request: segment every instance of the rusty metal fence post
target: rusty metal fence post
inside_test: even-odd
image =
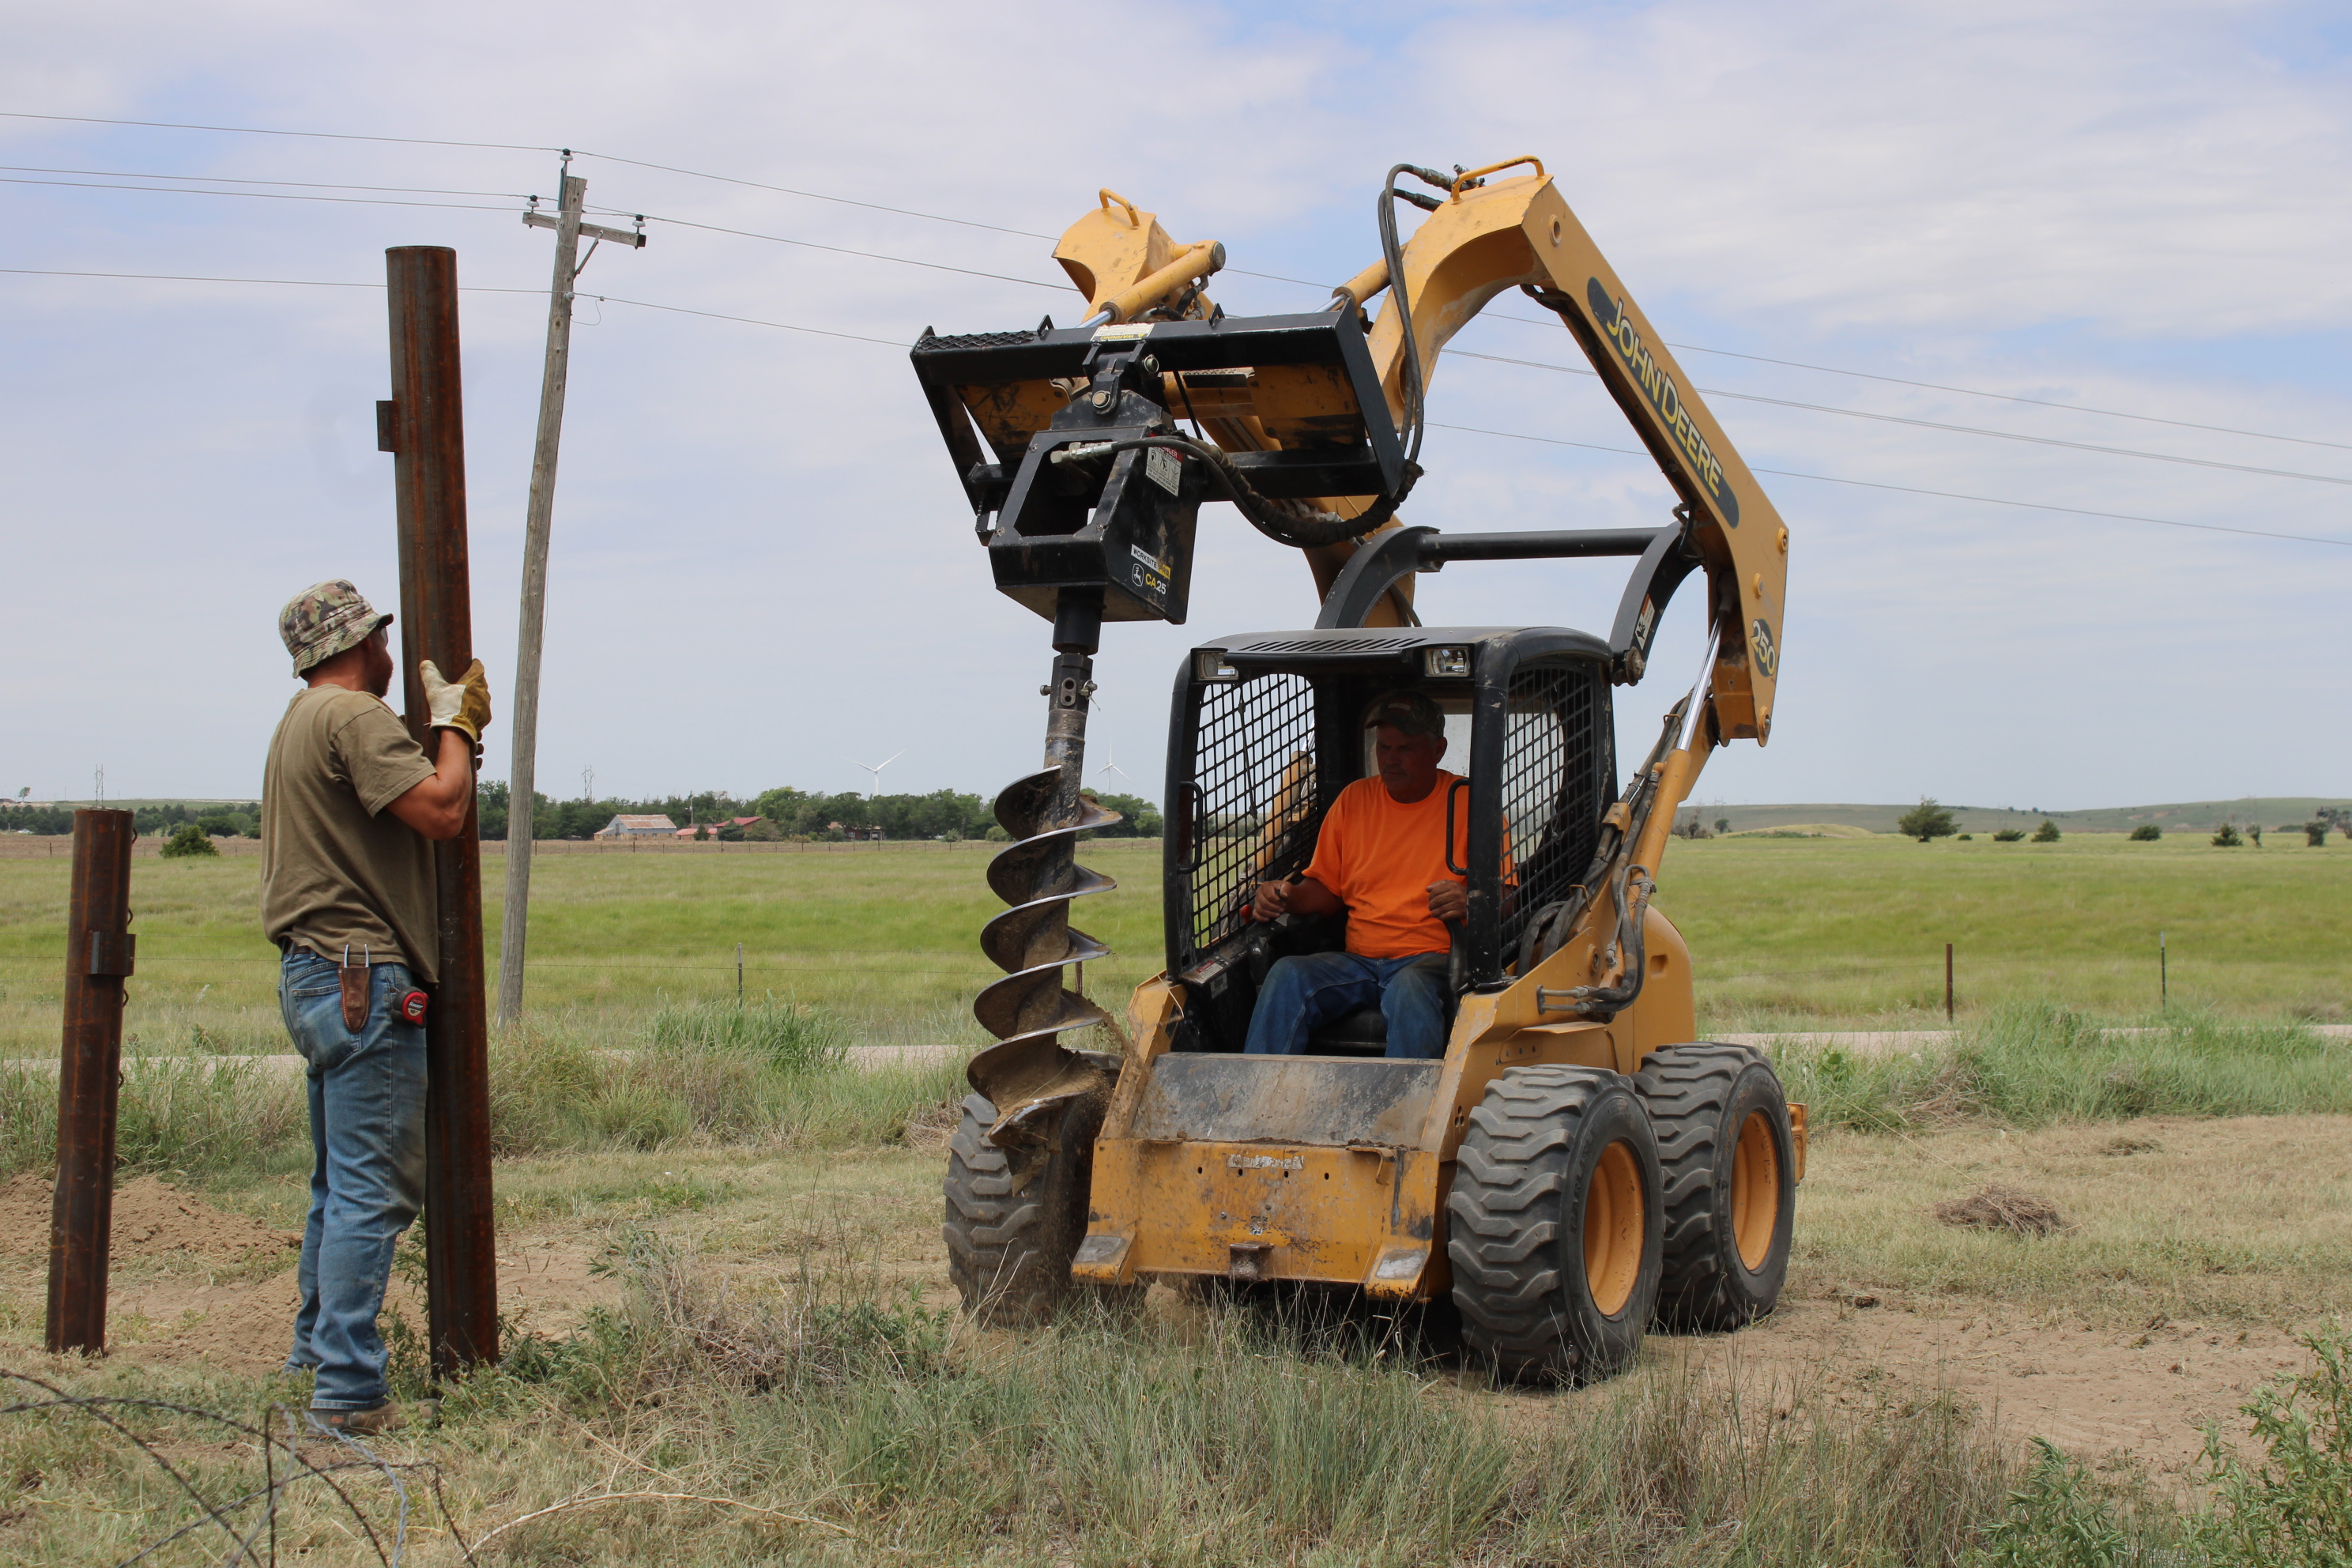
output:
[[[125,979],[131,972],[134,940],[128,932],[131,846],[136,833],[128,810],[80,809],[75,812],[65,981],[57,1152],[45,1340],[48,1351],[104,1352],[110,1244]]]
[[[439,972],[427,1015],[428,1065],[426,1233],[428,1332],[436,1376],[498,1359],[497,1286],[490,1153],[478,829],[471,802],[460,837],[435,846]],[[427,658],[453,679],[472,660],[456,258],[451,248],[418,246],[391,248],[387,255],[393,399],[380,427],[394,452],[401,584],[402,668],[404,710],[421,743],[432,744],[418,664]]]

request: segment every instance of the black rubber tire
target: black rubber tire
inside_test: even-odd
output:
[[[1106,1106],[1099,1097],[1080,1098],[1065,1110],[1053,1150],[1013,1168],[1005,1152],[984,1142],[982,1135],[996,1117],[990,1100],[976,1093],[966,1097],[949,1152],[943,1232],[949,1251],[949,1270],[968,1315],[987,1327],[1034,1325],[1049,1318],[1071,1286],[1071,1263],[1086,1231],[1093,1146]]]
[[[1636,1358],[1654,1306],[1660,1279],[1663,1211],[1660,1162],[1647,1114],[1629,1079],[1600,1068],[1547,1066],[1511,1069],[1489,1084],[1480,1105],[1472,1110],[1448,1202],[1450,1259],[1465,1349],[1508,1381],[1593,1381],[1620,1372]],[[1597,1299],[1591,1270],[1587,1240],[1587,1217],[1614,1200],[1614,1261],[1605,1258],[1601,1289],[1616,1300],[1612,1310]],[[1626,1213],[1625,1199],[1639,1196],[1639,1215]]]
[[[1664,1266],[1656,1320],[1662,1329],[1716,1332],[1737,1328],[1773,1310],[1784,1284],[1790,1255],[1795,1202],[1793,1142],[1785,1092],[1769,1060],[1750,1047],[1701,1042],[1666,1047],[1648,1055],[1634,1080],[1651,1115],[1664,1169],[1665,1230]],[[1744,1256],[1738,1229],[1744,1205],[1749,1215],[1749,1248]],[[1739,1147],[1743,1130],[1752,1139],[1743,1173]],[[1758,1157],[1769,1152],[1771,1170],[1761,1171]],[[1770,1201],[1769,1234],[1759,1224]]]

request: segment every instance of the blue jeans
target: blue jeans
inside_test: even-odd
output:
[[[359,1034],[345,1029],[335,963],[299,948],[286,954],[281,967],[280,1010],[296,1047],[305,1059],[314,1167],[299,1271],[299,1303],[289,1369],[315,1368],[314,1409],[365,1409],[388,1399],[385,1351],[377,1326],[395,1243],[421,1209],[425,1188],[425,1038],[424,1027],[404,1022],[395,1011],[403,995],[415,988],[407,966],[387,963],[371,970],[368,1019]]]
[[[1379,959],[1341,952],[1284,957],[1274,963],[1257,998],[1244,1048],[1247,1054],[1303,1054],[1314,1029],[1357,1008],[1378,1002],[1387,1023],[1387,1058],[1430,1058],[1444,1057],[1446,1038],[1447,954],[1442,952]]]

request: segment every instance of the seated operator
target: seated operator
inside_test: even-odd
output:
[[[1428,696],[1405,690],[1377,700],[1369,712],[1379,773],[1346,785],[1323,819],[1313,860],[1300,881],[1260,883],[1251,907],[1254,919],[1348,912],[1346,952],[1285,957],[1273,965],[1256,1000],[1244,1049],[1252,1054],[1300,1054],[1317,1026],[1377,1001],[1387,1022],[1387,1057],[1433,1059],[1444,1055],[1450,942],[1446,923],[1462,920],[1468,910],[1465,881],[1446,868],[1446,795],[1457,776],[1438,767],[1446,747],[1442,710]],[[1454,864],[1466,864],[1467,811],[1457,812]]]

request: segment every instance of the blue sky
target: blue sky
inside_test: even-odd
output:
[[[0,75],[0,110],[576,149],[813,192],[801,197],[583,156],[591,204],[654,216],[646,251],[599,254],[586,276],[558,496],[540,772],[543,788],[605,794],[864,784],[853,763],[902,752],[884,787],[991,789],[1035,765],[1044,625],[996,595],[900,347],[923,327],[983,331],[1078,313],[1043,239],[814,199],[835,195],[1050,237],[1110,186],[1233,258],[1216,295],[1235,313],[1305,307],[1373,256],[1372,197],[1386,165],[1537,155],[1673,342],[2043,400],[2058,409],[1688,351],[1700,386],[2151,454],[2136,458],[1718,398],[1711,405],[1751,465],[1843,479],[2352,542],[2352,85],[2340,9],[2269,5],[1291,7],[415,5],[382,16],[311,4],[17,7]],[[0,274],[1,787],[79,798],[102,763],[110,795],[249,795],[289,681],[272,620],[285,596],[328,574],[395,600],[389,461],[373,449],[387,355],[380,290]],[[1717,754],[1701,799],[1958,801],[2053,806],[2352,789],[2340,679],[2352,550],[1766,476],[1795,541],[1775,741]],[[464,318],[477,634],[505,707],[550,242],[518,221],[521,195],[552,193],[552,153],[0,119],[0,178],[259,192],[437,204],[420,207],[7,183],[0,268],[373,283],[393,244],[454,245],[468,293]],[[1154,795],[1170,672],[1199,637],[1312,622],[1305,569],[1216,506],[1205,510],[1191,626],[1111,628],[1097,732]],[[1656,524],[1671,497],[1643,459],[1437,429],[1407,519],[1457,529]],[[1627,447],[1631,434],[1591,379],[1449,357],[1434,374],[1433,420]],[[1423,578],[1425,619],[1605,626],[1622,582],[1616,563],[1559,563]],[[1456,341],[1477,352],[1573,365],[1573,344],[1507,300]],[[1660,680],[1620,695],[1629,737],[1671,700]],[[693,228],[671,219],[907,258],[915,267]],[[624,299],[853,334],[835,339],[617,303]],[[1666,627],[1663,669],[1696,662],[1687,607]]]

